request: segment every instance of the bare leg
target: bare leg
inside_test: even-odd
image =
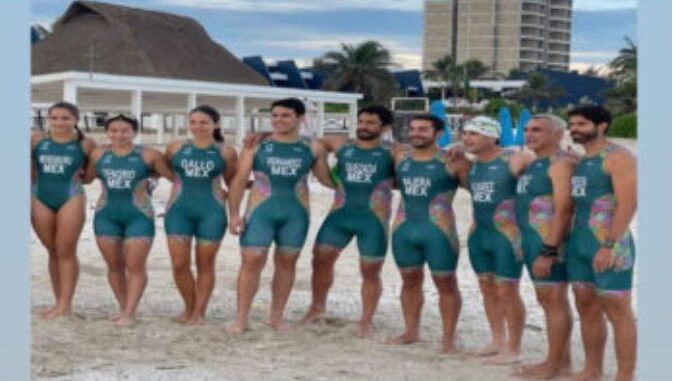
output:
[[[129,239],[125,241],[124,246],[127,276],[127,287],[126,300],[119,319],[116,321],[117,326],[127,326],[132,325],[135,321],[135,315],[138,304],[147,284],[147,274],[146,265],[147,259],[152,243],[152,239]]]
[[[462,300],[458,287],[456,277],[453,272],[443,276],[437,275],[432,277],[438,291],[439,297],[438,303],[442,319],[443,330],[442,343],[440,352],[444,354],[450,354],[458,352],[455,343],[455,332],[461,308]]]
[[[571,371],[570,352],[570,336],[572,328],[572,320],[570,307],[567,295],[568,287],[566,283],[558,283],[550,285],[536,287],[537,298],[544,311],[546,319],[546,329],[548,341],[548,353],[547,357],[543,362],[527,367],[517,375],[523,378],[548,379],[555,378],[566,374]]]
[[[496,282],[497,288],[498,298],[500,305],[500,310],[503,311],[507,323],[508,339],[506,346],[499,352],[497,356],[489,360],[489,364],[504,365],[516,363],[520,361],[521,345],[521,341],[523,333],[525,320],[525,308],[519,292],[519,280],[506,280]]]
[[[618,369],[615,379],[617,381],[632,381],[634,378],[636,359],[637,331],[635,320],[631,305],[631,295],[628,293],[621,295],[604,294],[599,297],[600,304],[603,310],[606,314],[613,328]]]
[[[191,268],[191,260],[190,255],[192,239],[186,237],[168,236],[168,244],[173,270],[174,280],[181,296],[184,302],[185,308],[182,314],[177,317],[178,322],[185,323],[193,313],[195,302],[195,283]]]
[[[334,265],[339,255],[339,249],[326,245],[316,245],[313,250],[312,269],[312,301],[310,306],[301,321],[302,324],[310,323],[322,317],[325,313],[326,309],[327,297],[329,290],[333,283],[334,275]]]
[[[79,266],[76,253],[78,240],[83,227],[85,216],[85,199],[83,195],[79,195],[73,197],[61,207],[56,215],[56,254],[58,263],[59,295],[55,308],[51,311],[43,316],[46,319],[51,319],[70,314],[72,307],[72,302],[79,273]]]
[[[274,261],[275,268],[272,283],[272,299],[270,313],[267,322],[272,327],[277,330],[286,330],[287,328],[283,320],[283,313],[294,282],[295,276],[296,264],[299,257],[299,252],[290,253],[281,251],[278,248],[275,250]]]
[[[478,275],[480,288],[483,298],[483,302],[487,319],[489,324],[492,337],[491,342],[481,349],[474,353],[477,356],[492,356],[498,354],[504,345],[505,339],[505,324],[504,313],[499,302],[495,280],[493,275]]]
[[[414,269],[401,269],[400,272],[402,276],[403,283],[400,297],[405,325],[405,331],[402,335],[388,339],[385,343],[398,345],[403,344],[410,344],[419,341],[419,331],[421,312],[424,300],[423,293],[423,283],[424,275],[423,268],[418,268]]]
[[[606,323],[599,303],[599,299],[594,288],[589,286],[582,286],[574,284],[573,289],[576,300],[576,307],[579,314],[581,325],[581,332],[585,354],[585,362],[583,370],[571,377],[572,381],[590,381],[601,380],[603,375],[603,361],[606,339]]]
[[[214,288],[215,282],[215,261],[220,244],[219,240],[218,242],[201,243],[197,244],[196,254],[197,266],[196,292],[195,307],[193,313],[186,323],[191,324],[198,324],[202,323],[205,316],[206,309]]]
[[[31,204],[31,221],[35,232],[40,242],[44,245],[48,252],[49,257],[48,262],[48,270],[55,300],[57,300],[60,292],[58,273],[58,262],[56,254],[55,240],[56,228],[56,215],[47,207],[42,204],[33,197]],[[40,316],[43,316],[56,307],[53,306],[40,312]]]
[[[126,303],[127,287],[126,273],[125,272],[126,267],[123,249],[123,243],[121,237],[101,237],[95,239],[108,268],[108,274],[107,272],[108,281],[119,306],[119,311],[123,310]],[[117,320],[121,313],[117,312],[111,320]]]
[[[362,301],[362,315],[359,324],[358,337],[365,338],[371,336],[373,319],[382,291],[382,287],[380,274],[384,261],[368,261],[360,260],[360,269],[362,277],[361,295]]]
[[[239,335],[247,328],[251,303],[259,287],[260,275],[267,259],[267,254],[268,248],[244,248],[242,251],[242,259],[237,281],[237,312],[235,321],[227,326],[226,330],[231,334]]]

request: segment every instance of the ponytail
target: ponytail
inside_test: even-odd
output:
[[[196,112],[200,112],[209,116],[216,125],[216,127],[213,131],[213,136],[214,140],[220,143],[224,142],[224,137],[221,130],[219,123],[220,119],[220,114],[216,109],[211,106],[207,105],[201,105],[196,107],[189,112],[190,115]]]
[[[224,137],[222,133],[221,129],[218,125],[213,131],[213,137],[215,141],[219,143],[223,143],[224,141]]]
[[[80,142],[85,139],[85,134],[81,131],[77,125],[77,123],[74,127],[75,130],[77,135],[77,141]]]
[[[77,134],[77,140],[82,141],[85,137],[84,133],[78,128],[77,123],[79,122],[80,114],[79,108],[74,104],[66,101],[63,101],[52,104],[48,109],[48,115],[54,109],[63,109],[68,111],[76,120],[74,127]]]

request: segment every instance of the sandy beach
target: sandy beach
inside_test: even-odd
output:
[[[352,241],[336,264],[335,281],[328,300],[328,319],[315,324],[296,328],[285,334],[278,333],[263,324],[270,302],[270,286],[273,264],[269,260],[263,273],[260,290],[253,303],[251,330],[238,337],[229,336],[224,329],[225,323],[233,320],[235,309],[235,282],[240,260],[238,238],[228,233],[223,242],[217,262],[217,279],[204,326],[189,327],[173,322],[172,318],[182,311],[182,303],[173,281],[162,217],[157,218],[157,232],[148,263],[149,282],[138,309],[138,323],[132,328],[117,329],[107,318],[118,309],[106,277],[106,266],[96,246],[92,227],[93,209],[87,208],[87,220],[79,243],[80,275],[74,300],[74,314],[71,318],[52,321],[40,321],[37,312],[53,303],[53,296],[47,272],[47,254],[33,232],[31,237],[32,331],[32,378],[38,380],[287,380],[516,380],[508,376],[516,367],[483,365],[482,360],[465,355],[445,356],[437,354],[441,326],[436,294],[430,278],[426,276],[421,342],[408,346],[391,346],[383,344],[385,338],[402,332],[403,324],[398,295],[401,281],[389,250],[383,272],[383,293],[375,319],[376,332],[372,339],[361,340],[355,337],[356,322],[360,315],[360,280],[357,249]],[[466,237],[471,218],[470,200],[467,191],[460,190],[454,204],[462,247],[459,262],[458,277],[463,300],[463,307],[457,329],[459,345],[465,351],[478,349],[485,344],[489,336],[478,285],[469,263],[466,248]],[[311,229],[298,264],[297,278],[286,309],[286,320],[294,323],[300,319],[310,302],[311,250],[316,233],[331,204],[332,192],[311,181]],[[523,275],[521,289],[527,310],[527,321],[523,342],[524,362],[540,361],[547,350],[543,313],[537,303],[529,276]],[[162,179],[154,194],[155,212],[162,214],[171,185]],[[581,364],[583,355],[577,316],[574,312],[573,357],[575,369]],[[606,352],[606,380],[616,372],[611,335]],[[100,187],[98,181],[86,187],[89,207],[99,196]],[[635,151],[636,141],[620,141]],[[397,194],[393,205],[397,208],[399,198]]]

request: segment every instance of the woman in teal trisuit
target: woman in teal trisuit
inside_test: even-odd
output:
[[[277,329],[284,329],[283,311],[294,281],[296,262],[305,240],[309,223],[309,202],[308,175],[311,170],[323,184],[332,185],[324,149],[318,141],[306,141],[299,136],[299,126],[304,120],[305,107],[299,99],[289,98],[274,102],[271,107],[273,134],[253,147],[245,147],[241,155],[241,165],[232,184],[229,201],[232,233],[241,235],[242,261],[237,284],[237,320],[227,328],[230,333],[238,334],[247,328],[250,306],[259,285],[260,274],[265,264],[270,244],[275,243],[275,270],[272,282],[272,303],[268,324]],[[245,218],[238,214],[244,190],[252,172],[255,179],[248,198],[248,205]]]
[[[78,130],[79,110],[74,104],[59,101],[48,109],[48,121],[50,129],[48,133],[36,132],[31,137],[31,178],[32,182],[31,219],[34,230],[39,239],[46,248],[49,255],[49,273],[56,301],[54,306],[40,312],[41,318],[50,319],[69,314],[79,272],[79,268],[76,253],[77,244],[85,219],[85,195],[82,185],[87,156],[95,147],[94,141],[86,137]]]
[[[175,282],[185,305],[185,311],[177,318],[179,322],[190,324],[199,324],[203,321],[205,313],[215,282],[215,258],[227,225],[225,202],[226,194],[222,183],[223,177],[228,186],[236,171],[237,165],[237,155],[235,150],[225,146],[219,125],[220,116],[218,111],[206,104],[195,108],[189,114],[189,130],[192,135],[192,139],[172,141],[167,147],[165,155],[175,173],[173,186],[165,218],[165,226],[172,263]],[[196,267],[197,271],[196,279],[191,270],[191,249],[193,237],[195,239]]]
[[[111,145],[95,149],[90,156],[86,179],[90,180],[96,177],[101,180],[102,192],[97,204],[94,219],[94,231],[98,246],[108,266],[108,280],[119,305],[119,311],[112,319],[118,327],[134,324],[136,308],[147,283],[147,272],[145,266],[154,235],[154,215],[149,187],[149,179],[156,174],[172,180],[173,174],[161,152],[154,149],[134,145],[133,140],[138,130],[138,121],[123,115],[118,115],[107,120],[104,128]]]

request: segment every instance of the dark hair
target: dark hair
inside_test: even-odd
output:
[[[278,106],[294,110],[297,116],[301,116],[306,113],[306,109],[304,103],[300,99],[296,98],[285,98],[274,101],[271,105],[271,109]]]
[[[445,123],[439,118],[433,115],[429,114],[419,114],[421,115],[416,115],[411,118],[410,123],[413,121],[418,120],[427,121],[431,122],[436,133],[439,132],[443,131],[445,127]]]
[[[74,127],[77,134],[77,140],[82,141],[85,136],[78,127],[77,123],[80,117],[80,113],[79,108],[74,104],[69,102],[63,101],[55,103],[48,108],[48,115],[54,109],[62,109],[66,110],[74,116],[76,120]]]
[[[393,113],[386,107],[382,105],[371,105],[362,108],[359,110],[357,115],[359,116],[363,113],[377,115],[382,125],[382,126],[393,125]]]
[[[607,132],[612,122],[612,117],[610,112],[605,108],[601,106],[593,105],[582,105],[584,106],[579,106],[572,109],[568,112],[568,117],[575,116],[580,116],[591,121],[596,125],[602,123],[606,123],[607,127],[605,132]]]
[[[198,112],[205,114],[210,117],[217,127],[213,131],[213,137],[215,141],[220,142],[224,142],[224,137],[223,137],[221,129],[219,125],[220,118],[220,114],[214,107],[207,105],[199,105],[190,111],[188,115]]]
[[[127,123],[130,124],[134,132],[137,132],[139,128],[139,124],[137,120],[133,117],[128,116],[123,114],[119,114],[117,115],[109,118],[105,121],[104,128],[107,131],[110,124],[116,121],[122,121]]]

